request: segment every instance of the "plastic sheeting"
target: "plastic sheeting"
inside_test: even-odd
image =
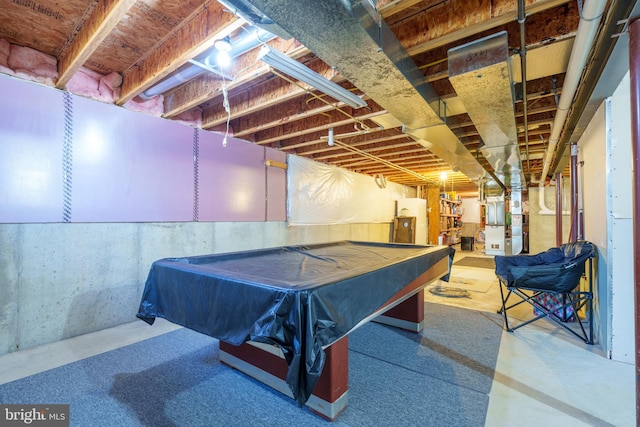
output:
[[[297,225],[364,223],[392,222],[395,215],[395,201],[407,197],[415,197],[415,189],[388,182],[381,189],[374,178],[296,156],[288,155],[288,225]]]
[[[568,292],[577,286],[585,270],[585,263],[587,259],[595,255],[595,247],[591,242],[580,241],[565,244],[535,255],[495,256],[496,275],[509,287],[523,288],[542,291],[561,292]]]
[[[454,252],[450,247],[425,246],[344,241],[335,243],[274,248],[242,252],[160,260],[153,263],[146,283],[137,317],[151,324],[157,316],[237,346],[249,340],[275,345],[281,349],[289,366],[286,381],[299,405],[304,404],[312,392],[323,368],[325,357],[322,349],[344,336],[364,320],[377,313],[396,293],[444,258],[448,258],[447,280]]]

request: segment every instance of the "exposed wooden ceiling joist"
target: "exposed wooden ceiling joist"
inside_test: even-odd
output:
[[[257,47],[235,57],[233,66],[224,71],[232,78],[227,80],[207,71],[190,81],[171,88],[162,94],[161,114],[166,118],[199,117],[194,124],[208,130],[225,130],[228,121],[235,136],[262,145],[364,173],[379,173],[406,184],[425,185],[415,174],[439,173],[449,167],[427,149],[403,133],[401,123],[385,125],[388,129],[378,130],[378,122],[389,114],[336,70],[319,59],[298,41],[275,38],[268,42],[273,48],[288,54],[348,89],[354,90],[368,102],[368,107],[356,110],[340,106],[307,86],[301,87],[275,73],[257,59]],[[69,0],[61,2],[55,0],[21,1],[4,2],[0,12],[0,41],[34,49],[55,59],[58,73],[56,85],[63,89],[81,66],[102,74],[117,72],[124,78],[117,105],[127,104],[164,79],[191,65],[189,61],[207,54],[214,41],[226,35],[237,37],[244,23],[214,0],[186,0],[178,2],[147,0]],[[448,79],[447,50],[501,30],[507,31],[510,49],[515,56],[519,47],[519,25],[516,19],[518,1],[508,0],[377,0],[377,10],[439,97],[447,103],[446,125],[480,163],[490,168],[478,151],[480,140],[474,125]],[[567,0],[526,0],[526,43],[535,73],[528,73],[527,114],[529,141],[524,142],[522,102],[516,85],[514,105],[520,149],[524,156],[528,147],[529,157],[526,166],[533,176],[541,170],[540,151],[544,149],[562,90],[564,65],[579,22],[578,3]],[[356,129],[372,128],[370,132],[342,139],[355,151],[327,144],[327,129],[332,128],[339,134],[352,132]],[[414,173],[401,172],[386,164],[366,158],[366,153],[396,162]],[[13,66],[0,49],[0,70]],[[230,115],[223,106],[223,86],[228,92]],[[547,51],[553,51],[553,58],[544,58]],[[320,95],[328,104],[312,96]],[[278,3],[292,0],[271,0]]]
[[[185,19],[185,24],[179,27],[172,36],[165,41],[162,45],[124,76],[121,94],[117,102],[121,106],[154,84],[160,81],[190,59],[195,57],[212,47],[215,40],[227,36],[244,24],[232,14],[225,11],[223,7],[216,1],[210,0],[191,16]]]
[[[58,60],[58,78],[56,86],[63,89],[74,74],[89,58],[104,40],[114,29],[135,2],[137,0],[104,0],[96,4],[91,15],[74,38],[70,45],[60,56]]]
[[[424,52],[448,45],[517,20],[517,2],[510,0],[451,0],[442,3],[437,7],[432,8],[428,14],[416,14],[409,19],[403,21],[397,26],[391,25],[392,29],[404,45],[410,56],[414,56]],[[536,0],[528,1],[525,9],[528,14],[539,13],[569,2],[571,0]]]

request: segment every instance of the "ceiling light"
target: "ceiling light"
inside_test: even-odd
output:
[[[219,66],[224,68],[228,66],[231,62],[231,58],[228,52],[226,51],[219,51],[216,56],[216,60]]]
[[[214,48],[220,52],[229,52],[233,49],[232,48],[231,40],[229,36],[226,36],[225,38],[219,39],[214,42]]]
[[[214,47],[217,51],[216,60],[217,64],[221,67],[227,67],[231,62],[230,51],[231,53],[232,47],[231,40],[229,36],[225,37],[214,42]]]
[[[274,68],[288,75],[306,83],[337,100],[342,102],[354,108],[360,108],[368,105],[364,100],[338,85],[334,83],[295,60],[280,52],[265,45],[261,49],[258,58]]]

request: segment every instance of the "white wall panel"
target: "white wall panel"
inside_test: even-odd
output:
[[[609,243],[608,248],[610,262],[612,322],[611,327],[611,355],[612,359],[634,364],[635,357],[634,338],[634,284],[633,239],[628,237],[633,235],[633,217],[632,186],[633,182],[632,167],[630,97],[630,80],[628,72],[610,100],[610,131],[607,145],[608,198],[607,202]]]

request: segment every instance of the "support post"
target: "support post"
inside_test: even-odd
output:
[[[578,191],[578,181],[577,166],[578,150],[577,143],[573,142],[571,145],[570,175],[571,185],[571,204],[570,208],[571,214],[571,224],[569,242],[576,242],[582,235],[579,223]]]

